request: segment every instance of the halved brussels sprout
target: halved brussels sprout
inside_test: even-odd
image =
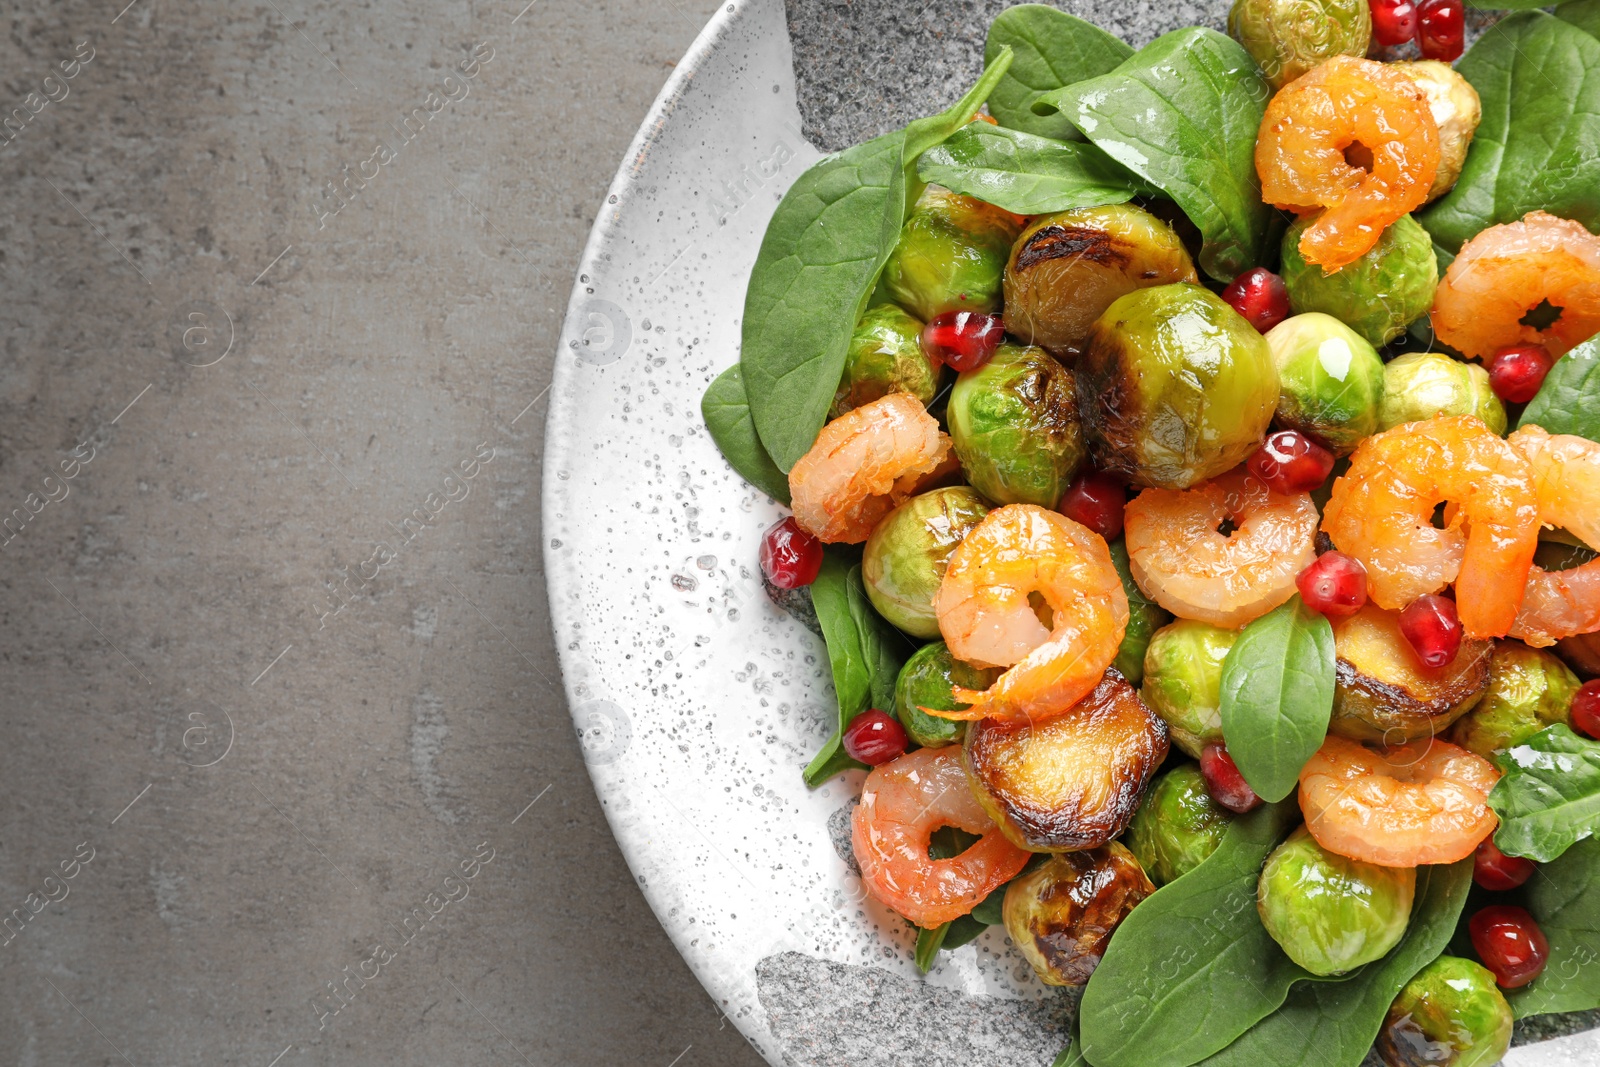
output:
[[[904,223],[898,243],[884,266],[880,291],[925,322],[947,311],[993,312],[1001,306],[1002,278],[1010,248],[1021,227],[1015,216],[981,201],[931,186],[926,189]]]
[[[1499,1062],[1509,1047],[1513,1029],[1513,1012],[1490,971],[1474,961],[1446,955],[1438,957],[1409,981],[1389,1009],[1375,1048],[1385,1067],[1488,1067]]]
[[[926,708],[950,711],[964,711],[971,706],[954,699],[953,690],[955,686],[980,691],[988,688],[1004,672],[998,668],[978,668],[954,658],[944,642],[935,642],[920,649],[910,657],[900,671],[895,688],[895,714],[914,742],[923,747],[941,747],[961,742],[965,734],[966,722],[932,716],[919,709]]]
[[[1163,885],[1194,869],[1218,848],[1229,825],[1231,813],[1213,800],[1196,763],[1184,763],[1165,774],[1152,785],[1132,819],[1124,840],[1154,884]]]
[[[1112,664],[1133,687],[1140,687],[1144,676],[1144,663],[1149,644],[1155,632],[1172,620],[1171,614],[1144,595],[1132,577],[1125,542],[1120,538],[1108,545],[1113,564],[1118,574],[1129,602],[1129,620],[1116,658]]]
[[[1451,741],[1485,758],[1513,747],[1548,726],[1560,723],[1570,726],[1570,704],[1580,682],[1574,673],[1556,656],[1512,639],[1498,641],[1489,660],[1487,690],[1475,707],[1456,722],[1450,736]]]
[[[964,762],[978,800],[1007,837],[1019,847],[1035,852],[1061,852],[1101,847],[1124,830],[1148,781],[1169,751],[1164,724],[1146,708],[1134,691],[1113,668],[1090,695],[1062,716],[1037,724],[982,720],[969,725],[963,747]]]
[[[995,504],[1027,503],[1054,510],[1078,469],[1084,454],[1073,373],[1040,348],[1003,344],[984,367],[960,374],[949,396],[947,418],[954,451],[972,487]]]
[[[1382,347],[1403,333],[1409,323],[1429,312],[1439,277],[1431,236],[1409,214],[1388,228],[1373,248],[1353,263],[1329,275],[1319,266],[1307,263],[1299,251],[1299,238],[1314,219],[1302,219],[1289,226],[1282,243],[1282,273],[1294,313],[1323,312],[1343,321],[1375,347]]]
[[[1167,724],[1173,744],[1197,760],[1206,745],[1223,742],[1220,714],[1221,671],[1226,657],[1239,633],[1196,620],[1179,620],[1156,631],[1146,651],[1141,695],[1146,704]]]
[[[866,541],[862,562],[862,577],[869,599],[884,618],[907,633],[927,640],[941,636],[932,601],[944,576],[951,552],[990,510],[977,493],[963,485],[932,490],[903,502],[880,521]]]
[[[1007,933],[1044,983],[1053,986],[1084,986],[1097,966],[1116,927],[1137,904],[1155,891],[1153,886],[1129,850],[1114,842],[1100,848],[1057,855],[1013,880],[1005,892],[1002,913]]]
[[[1408,925],[1415,888],[1416,868],[1385,867],[1344,857],[1323,849],[1302,825],[1268,857],[1258,885],[1257,906],[1264,927],[1290,958],[1315,976],[1339,975],[1383,956],[1400,941]]]
[[[1275,90],[1337,54],[1365,57],[1370,41],[1372,26],[1368,0],[1235,0],[1228,21],[1228,32],[1250,53]]]
[[[1481,119],[1481,102],[1477,90],[1448,64],[1435,60],[1391,63],[1391,68],[1410,77],[1426,94],[1432,115],[1439,129],[1440,162],[1428,196],[1429,201],[1438,198],[1454,186],[1463,168],[1474,133]]]
[[[1361,440],[1377,432],[1379,410],[1384,384],[1384,365],[1372,345],[1333,316],[1310,311],[1285,320],[1265,335],[1279,374],[1281,389],[1276,418],[1280,425],[1313,436],[1341,455],[1350,453]]]
[[[850,341],[845,368],[828,415],[829,420],[895,392],[907,392],[927,406],[938,393],[944,368],[923,351],[920,339],[923,324],[896,305],[885,303],[869,308],[858,323]]]
[[[1187,283],[1137,289],[1114,302],[1092,326],[1089,346],[1077,364],[1080,413],[1088,445],[1099,469],[1123,475],[1137,485],[1181,489],[1225,472],[1246,459],[1262,441],[1280,398],[1278,376],[1266,340],[1235,310],[1210,291]]]
[[[1150,213],[1130,203],[1079,209],[1038,218],[1028,226],[1011,250],[1004,277],[1005,325],[1008,333],[1062,355],[1077,354],[1085,344],[1092,324],[1115,299],[1135,289],[1171,283],[1199,281],[1193,262],[1173,229]]]
[[[1422,737],[1439,736],[1482,699],[1489,681],[1492,641],[1463,638],[1455,660],[1441,669],[1422,666],[1400,629],[1398,612],[1387,611],[1370,603],[1353,615],[1333,623],[1336,657],[1336,687],[1330,732],[1350,739],[1394,745]]]
[[[1507,415],[1503,404],[1490,387],[1488,371],[1480,364],[1463,362],[1439,351],[1406,353],[1385,365],[1383,397],[1379,409],[1380,432],[1408,422],[1427,420],[1438,416],[1477,415],[1495,434],[1504,434],[1507,426]]]

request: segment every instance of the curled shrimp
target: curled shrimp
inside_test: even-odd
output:
[[[1369,595],[1381,608],[1402,609],[1419,596],[1435,593],[1454,580],[1458,610],[1468,637],[1501,637],[1512,629],[1537,547],[1538,505],[1527,461],[1475,416],[1451,416],[1404,424],[1364,440],[1353,454],[1349,471],[1335,483],[1322,526],[1337,548],[1359,560],[1367,568]],[[1436,529],[1431,521],[1436,505],[1450,501],[1447,529]]]
[[[852,815],[852,846],[866,888],[874,897],[920,927],[931,929],[966,914],[1022,870],[1032,854],[1011,844],[984,811],[969,784],[958,747],[918,749],[873,769],[866,779],[860,803]],[[948,825],[982,837],[954,858],[936,860],[928,857],[932,833]]]
[[[1569,435],[1549,435],[1541,428],[1532,425],[1514,432],[1507,441],[1529,462],[1537,494],[1540,523],[1564,528],[1592,548],[1600,548],[1600,443]],[[1600,631],[1600,560],[1594,560],[1572,569],[1548,572],[1535,565],[1529,574],[1522,606],[1510,633],[1533,647],[1545,647],[1560,639]]]
[[[1255,159],[1264,201],[1300,211],[1327,208],[1303,233],[1298,246],[1303,258],[1331,273],[1357,260],[1377,243],[1386,228],[1426,201],[1440,161],[1439,132],[1424,91],[1406,75],[1369,60],[1339,54],[1282,88],[1268,103],[1256,143]],[[1354,166],[1346,157],[1352,148],[1371,160],[1369,167]]]
[[[1600,331],[1600,239],[1579,223],[1534,210],[1520,221],[1488,227],[1465,243],[1436,290],[1431,320],[1438,339],[1469,357],[1487,359],[1503,347],[1523,343],[1540,344],[1556,357]],[[1562,311],[1556,321],[1543,330],[1520,321],[1545,300]]]
[[[942,470],[952,443],[916,398],[906,393],[894,393],[854,409],[825,425],[811,449],[793,467],[788,476],[795,520],[803,529],[825,542],[859,543],[865,541],[878,521],[921,486],[927,476]]]
[[[1292,598],[1297,575],[1316,558],[1315,541],[1319,516],[1310,494],[1275,493],[1244,468],[1237,468],[1211,481],[1186,490],[1146,489],[1125,508],[1126,540],[1131,573],[1140,589],[1173,614],[1231,629],[1240,627]],[[1217,531],[1226,519],[1237,527],[1227,536]]]

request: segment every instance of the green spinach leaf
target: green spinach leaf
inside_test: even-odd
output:
[[[1577,842],[1591,836],[1600,824],[1600,743],[1580,737],[1562,723],[1545,729],[1496,758],[1503,773],[1487,800],[1501,821],[1494,837],[1495,845],[1508,855],[1523,856],[1540,863],[1551,862]]]
[[[1060,1053],[1052,1063],[1050,1067],[1092,1067],[1084,1057],[1081,1050],[1082,1046],[1079,1036],[1078,1020],[1075,1015],[1070,1025],[1071,1033],[1071,1040],[1069,1046]]]
[[[715,379],[704,394],[701,404],[701,412],[713,440],[734,470],[748,482],[786,505],[791,502],[787,477],[777,467],[763,448],[752,421],[743,383],[740,366],[736,364]]]
[[[1483,115],[1460,178],[1452,191],[1417,216],[1438,244],[1453,253],[1467,240],[1489,225],[1511,222],[1536,209],[1578,221],[1593,231],[1600,231],[1600,47],[1600,41],[1569,22],[1536,10],[1514,14],[1489,29],[1458,63],[1456,68],[1480,93]]]
[[[1063,115],[1036,115],[1031,107],[1046,92],[1110,71],[1134,52],[1131,46],[1089,22],[1044,4],[1021,4],[1002,11],[990,25],[985,47],[985,62],[992,63],[1003,47],[1011,47],[1016,55],[1012,66],[996,86],[988,101],[990,113],[1004,126],[1032,134],[1064,140],[1081,140],[1082,136]]]
[[[1330,720],[1335,690],[1336,659],[1332,627],[1324,616],[1307,608],[1298,596],[1246,626],[1227,654],[1221,674],[1221,723],[1228,751],[1251,787],[1266,801],[1280,800],[1294,792],[1301,769],[1324,741]]]
[[[1242,46],[1216,31],[1195,26],[1159,37],[1110,73],[1045,94],[1037,107],[1056,107],[1111,158],[1166,193],[1200,229],[1204,238],[1200,265],[1211,277],[1228,282],[1244,269],[1267,260],[1277,222],[1274,210],[1262,202],[1254,161],[1255,142],[1272,89]]]
[[[1556,8],[1556,16],[1575,25],[1600,39],[1600,0],[1570,0]]]
[[[1506,992],[1516,1017],[1600,1008],[1600,840],[1590,838],[1572,846],[1558,859],[1542,866],[1524,889],[1524,902],[1549,940],[1550,954],[1545,970],[1528,987]]]
[[[914,951],[914,962],[920,972],[925,974],[931,969],[952,925],[948,922],[936,927],[919,929]]]
[[[1538,425],[1551,434],[1574,434],[1600,443],[1600,337],[1595,337],[1570,350],[1554,364],[1537,394],[1524,410],[1517,426]]]
[[[1045,214],[1078,208],[1123,203],[1138,195],[1154,192],[1145,183],[1110,160],[1100,149],[1084,143],[1060,141],[975,121],[923,155],[918,164],[919,178],[1023,215]]]

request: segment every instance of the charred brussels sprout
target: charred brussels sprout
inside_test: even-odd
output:
[[[1428,196],[1431,202],[1454,186],[1464,165],[1472,139],[1481,119],[1481,103],[1478,93],[1467,80],[1447,64],[1436,60],[1393,63],[1391,68],[1409,76],[1426,94],[1431,112],[1439,130],[1440,160],[1435,179]]]
[[[1084,986],[1103,955],[1113,931],[1133,908],[1155,890],[1129,850],[1114,842],[1101,848],[1058,855],[1012,881],[1005,892],[1002,914],[1008,934],[1045,984],[1056,986]]]
[[[979,523],[989,510],[978,494],[963,486],[936,489],[903,502],[876,525],[866,543],[862,563],[862,576],[868,596],[879,613],[891,623],[913,636],[931,640],[941,634],[932,603],[944,575],[950,554],[971,529]]]
[[[1260,444],[1280,398],[1278,377],[1266,340],[1236,311],[1210,291],[1191,284],[1175,284],[1137,290],[1116,300],[1093,325],[1088,348],[1077,364],[1081,418],[1091,453],[1100,469],[1123,475],[1137,485],[1181,489],[1225,472],[1243,461]]]
[[[1329,275],[1319,266],[1308,264],[1299,251],[1300,236],[1313,220],[1301,219],[1289,227],[1282,242],[1282,273],[1294,313],[1323,312],[1343,321],[1375,347],[1381,347],[1403,334],[1408,324],[1429,312],[1439,277],[1431,236],[1409,214],[1388,228],[1374,247],[1353,263]]]
[[[1268,332],[1266,338],[1279,374],[1281,390],[1277,410],[1278,423],[1316,438],[1340,454],[1349,454],[1360,440],[1376,432],[1384,379],[1383,363],[1370,343],[1331,315],[1314,312],[1292,316]]]
[[[1463,637],[1455,660],[1440,668],[1422,666],[1400,628],[1398,614],[1369,603],[1354,615],[1335,622],[1336,688],[1329,732],[1356,740],[1394,745],[1419,738],[1439,736],[1480,701],[1489,682],[1491,641]]]
[[[1344,857],[1322,849],[1302,825],[1268,857],[1258,885],[1257,905],[1264,927],[1294,963],[1319,976],[1339,975],[1381,957],[1399,942],[1408,925],[1415,887],[1415,868],[1385,867]]]
[[[914,207],[883,270],[881,293],[925,321],[947,311],[993,312],[1001,306],[1002,277],[1009,251],[1020,227],[1015,216],[975,199],[930,186]]]
[[[1231,814],[1213,800],[1197,765],[1186,763],[1163,775],[1146,794],[1127,831],[1125,841],[1154,884],[1163,885],[1192,870],[1215,851],[1225,835]]]
[[[980,691],[988,688],[1003,673],[1001,669],[977,668],[954,658],[942,641],[921,648],[907,660],[898,677],[895,690],[895,714],[914,742],[923,747],[941,747],[961,742],[967,723],[930,715],[921,708],[951,711],[965,710],[971,706],[954,699],[953,688],[957,686]]]
[[[942,365],[928,357],[919,342],[923,324],[894,304],[880,304],[866,311],[851,337],[844,372],[828,415],[830,420],[892,393],[905,392],[914,396],[926,406],[936,397],[941,383]]]
[[[1547,652],[1529,647],[1518,640],[1499,640],[1490,659],[1487,691],[1477,705],[1454,725],[1450,740],[1485,758],[1519,744],[1546,727],[1559,723],[1570,726],[1570,704],[1579,684],[1578,678],[1559,658]]]
[[[1194,620],[1179,620],[1155,632],[1146,652],[1141,696],[1147,705],[1167,723],[1172,742],[1197,760],[1206,745],[1223,741],[1220,716],[1220,688],[1223,663],[1239,633]]]
[[[1012,335],[1066,356],[1080,351],[1095,320],[1119,297],[1138,288],[1198,280],[1193,262],[1173,229],[1150,213],[1130,203],[1073,210],[1036,219],[1023,233],[1011,250],[1004,277],[1005,327]]]
[[[1487,370],[1478,364],[1459,361],[1441,351],[1407,353],[1389,362],[1385,367],[1383,396],[1379,411],[1380,431],[1405,423],[1430,419],[1438,416],[1477,415],[1495,434],[1504,434],[1508,417],[1501,401],[1492,391]]]
[[[1074,375],[1041,348],[1003,344],[986,366],[960,375],[949,397],[947,417],[954,450],[972,487],[996,504],[1028,503],[1053,510],[1081,464],[1083,451]]]
[[[1440,956],[1410,980],[1390,1007],[1375,1047],[1385,1067],[1486,1067],[1498,1063],[1509,1047],[1513,1026],[1513,1012],[1490,971],[1476,962],[1452,956]]]
[[[1108,545],[1113,564],[1117,571],[1129,602],[1129,620],[1117,656],[1112,664],[1133,687],[1140,687],[1144,676],[1144,662],[1148,647],[1155,632],[1172,620],[1172,615],[1144,595],[1131,575],[1125,542],[1120,539]]]
[[[1275,90],[1335,55],[1366,56],[1372,29],[1368,0],[1236,0],[1229,15],[1228,32],[1252,55]]]

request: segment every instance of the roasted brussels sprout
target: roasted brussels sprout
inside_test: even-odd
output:
[[[1441,669],[1422,666],[1399,628],[1399,613],[1383,610],[1370,602],[1351,617],[1334,621],[1336,661],[1336,685],[1330,732],[1347,738],[1393,745],[1423,737],[1440,736],[1482,699],[1489,681],[1491,640],[1463,638],[1455,660]]]
[[[1319,266],[1307,263],[1299,251],[1299,239],[1313,219],[1301,219],[1289,227],[1282,242],[1282,272],[1294,313],[1323,312],[1343,321],[1375,347],[1381,347],[1404,333],[1408,324],[1429,312],[1439,277],[1431,236],[1409,214],[1388,228],[1374,247],[1353,263],[1329,275]]]
[[[1021,226],[1015,216],[976,199],[929,186],[914,207],[883,270],[880,292],[925,322],[944,312],[962,310],[989,313],[1000,308],[1005,261]]]
[[[1108,545],[1113,564],[1118,573],[1129,602],[1129,618],[1124,637],[1113,665],[1133,687],[1140,687],[1144,676],[1144,662],[1148,647],[1155,632],[1172,620],[1171,614],[1143,594],[1132,577],[1125,542],[1120,539]]]
[[[1226,832],[1231,817],[1230,812],[1213,800],[1197,764],[1184,763],[1166,773],[1153,784],[1133,817],[1124,840],[1154,884],[1163,885],[1192,870],[1216,850]]]
[[[1339,975],[1383,956],[1400,941],[1408,925],[1414,894],[1416,868],[1385,867],[1344,857],[1323,849],[1302,825],[1268,857],[1258,884],[1257,905],[1263,925],[1291,960],[1317,976]]]
[[[1279,379],[1266,340],[1235,310],[1210,291],[1192,284],[1174,284],[1136,290],[1116,300],[1093,325],[1088,347],[1077,364],[1080,413],[1090,450],[1099,469],[1122,475],[1137,485],[1181,489],[1219,474],[1241,463],[1260,443],[1277,407]]]
[[[1115,299],[1135,289],[1181,281],[1198,282],[1193,262],[1173,228],[1143,209],[1128,203],[1075,210],[1039,218],[1026,229],[1011,250],[1004,277],[1005,325],[1009,333],[1062,355],[1077,354],[1085,344],[1092,324]]]
[[[972,487],[996,504],[1027,503],[1054,510],[1078,469],[1084,454],[1073,373],[1040,348],[1003,344],[986,366],[960,375],[948,399],[947,418],[954,451]]]
[[[944,642],[935,642],[920,649],[910,657],[900,671],[895,688],[895,714],[914,742],[923,747],[941,747],[960,742],[965,735],[966,722],[931,716],[920,708],[953,711],[965,710],[971,706],[954,699],[953,690],[956,686],[976,690],[988,689],[1003,671],[997,668],[978,668],[954,658]]]
[[[1125,829],[1149,780],[1168,752],[1166,726],[1143,705],[1134,689],[1112,668],[1091,694],[1065,714],[1041,724],[1013,723],[989,718],[969,725],[963,748],[964,762],[979,802],[1008,838],[1022,848],[1038,852],[1060,852],[1101,847]]]
[[[932,602],[944,575],[950,554],[971,529],[979,523],[990,510],[978,494],[963,485],[932,490],[903,502],[879,522],[866,541],[862,562],[862,577],[869,599],[884,618],[907,633],[927,640],[940,637],[940,631]]]
[[[1426,420],[1442,415],[1477,415],[1495,434],[1504,434],[1507,424],[1507,414],[1501,401],[1492,391],[1487,370],[1479,364],[1459,361],[1441,351],[1406,353],[1389,362],[1385,367],[1383,396],[1379,411],[1380,431],[1408,422]]]
[[[885,303],[868,309],[856,326],[848,350],[845,369],[827,418],[831,420],[851,410],[896,392],[907,392],[927,406],[938,394],[943,373],[942,365],[928,356],[920,343],[922,324],[895,304]]]
[[[1583,678],[1600,677],[1600,633],[1568,637],[1557,642],[1556,649],[1569,665]]]
[[[1337,54],[1365,57],[1370,41],[1372,26],[1368,0],[1235,0],[1228,21],[1228,32],[1251,54],[1275,90]]]
[[[1057,855],[1013,880],[1005,892],[1002,913],[1007,933],[1044,983],[1054,986],[1084,986],[1098,964],[1115,929],[1132,909],[1155,889],[1129,850],[1114,842],[1100,848]]]
[[[1197,760],[1206,745],[1223,741],[1220,714],[1220,691],[1222,666],[1239,633],[1194,620],[1179,620],[1155,632],[1146,652],[1141,696],[1145,702],[1168,726],[1173,744]]]
[[[1454,186],[1463,168],[1474,133],[1481,119],[1481,103],[1478,93],[1469,82],[1448,64],[1435,60],[1392,63],[1391,68],[1409,76],[1426,94],[1432,115],[1439,129],[1440,163],[1428,196],[1429,201],[1437,198]]]
[[[1409,981],[1389,1009],[1375,1048],[1385,1067],[1488,1067],[1499,1062],[1508,1049],[1513,1029],[1513,1010],[1497,986],[1492,973],[1474,961],[1446,955],[1437,958]]]
[[[1576,675],[1556,656],[1507,638],[1496,643],[1489,661],[1487,690],[1474,708],[1455,723],[1449,740],[1485,758],[1519,744],[1548,726],[1558,723],[1570,725],[1570,702],[1580,683]]]
[[[1265,335],[1281,380],[1276,420],[1283,426],[1310,435],[1340,454],[1349,454],[1360,440],[1377,432],[1379,406],[1383,392],[1384,366],[1373,346],[1335,317],[1311,311],[1285,320]]]

